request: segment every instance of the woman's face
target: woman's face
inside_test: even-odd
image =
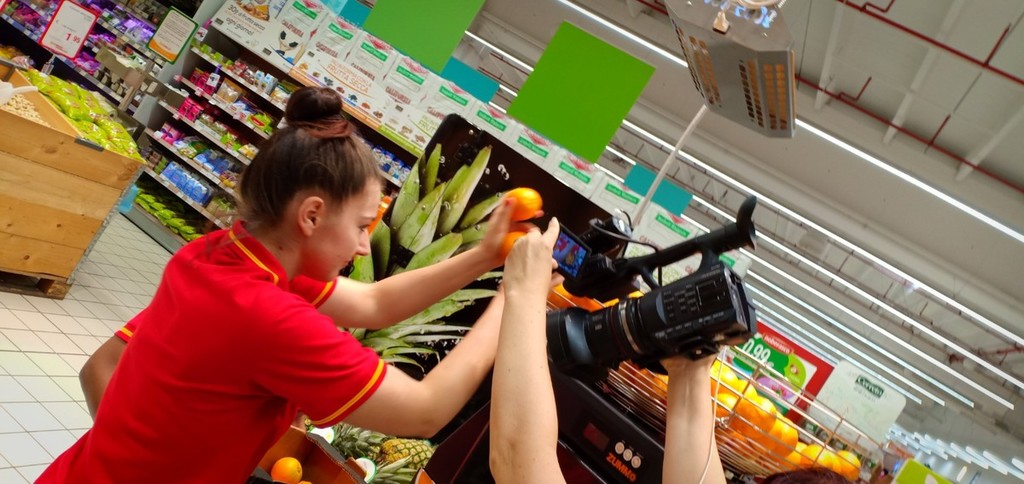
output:
[[[304,251],[302,273],[309,277],[325,281],[332,280],[337,277],[341,270],[350,264],[355,256],[370,254],[369,233],[369,225],[376,219],[381,193],[381,187],[379,181],[371,181],[364,187],[363,191],[340,203],[330,201],[323,223],[313,231],[308,240]]]

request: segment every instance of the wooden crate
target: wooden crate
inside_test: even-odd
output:
[[[88,251],[107,217],[141,166],[140,162],[107,150],[99,150],[93,145],[79,143],[77,130],[52,104],[39,93],[29,93],[24,96],[32,101],[40,115],[51,127],[47,127],[4,111],[0,111],[0,271],[40,279],[39,289],[50,297],[63,297],[66,293],[74,272]],[[16,71],[10,81],[14,86],[29,85],[28,81]]]

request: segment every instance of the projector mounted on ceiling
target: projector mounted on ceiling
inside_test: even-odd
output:
[[[795,128],[794,95],[795,89],[793,63],[792,37],[779,12],[779,0],[665,0],[695,85],[710,110],[769,137],[793,137]]]

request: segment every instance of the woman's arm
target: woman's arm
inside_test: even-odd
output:
[[[549,369],[546,342],[546,297],[550,287],[552,263],[551,252],[558,233],[557,221],[552,221],[544,235],[534,230],[515,245],[506,263],[505,278],[507,301],[502,320],[493,380],[490,421],[490,467],[496,483],[541,482],[549,483],[564,482],[557,458],[557,413]]]
[[[126,347],[126,342],[116,336],[112,336],[93,353],[83,366],[79,374],[80,382],[90,414],[95,418],[97,410],[103,395],[122,354]]]
[[[410,317],[477,279],[484,273],[502,264],[501,249],[502,243],[512,224],[510,220],[513,202],[507,198],[491,216],[485,237],[479,246],[447,260],[427,267],[395,275],[371,284],[362,283],[342,277],[337,278],[337,287],[325,303],[318,308],[320,312],[332,318],[339,326],[375,329],[387,327]]]
[[[726,482],[722,465],[715,444],[710,440],[714,427],[714,411],[710,395],[710,369],[715,357],[708,357],[698,361],[693,361],[681,356],[677,356],[662,361],[669,374],[665,456],[674,456],[663,460],[663,483],[697,484],[707,465],[707,472],[702,483],[722,484]]]

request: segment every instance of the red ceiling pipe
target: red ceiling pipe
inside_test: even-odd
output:
[[[901,126],[894,124],[887,118],[885,118],[847,99],[848,96],[838,93],[834,93],[822,88],[815,83],[800,76],[796,76],[797,81],[825,94],[832,98],[837,100],[908,136],[924,144],[932,147],[936,150],[959,162],[970,166],[974,169],[1011,188],[1020,193],[1024,194],[1024,188],[967,160],[963,157],[952,152],[945,148],[934,144],[929,140]]]
[[[896,29],[906,33],[965,60],[997,75],[1005,78],[1019,85],[1024,87],[1024,79],[996,67],[990,65],[990,61],[1001,45],[1010,30],[1010,25],[1006,28],[985,60],[980,60],[950,46],[925,35],[904,25],[887,18],[874,10],[884,11],[873,5],[869,3],[860,6],[850,3],[845,0],[836,0],[842,4],[880,21]]]
[[[1013,354],[1024,353],[1024,347],[1015,345],[1013,346],[1000,349],[987,351],[981,351],[975,350],[974,354],[982,358],[994,356],[1001,356],[999,364],[1005,362],[1006,357]],[[948,354],[948,361],[951,363],[961,362],[965,360],[965,356],[958,354]]]

